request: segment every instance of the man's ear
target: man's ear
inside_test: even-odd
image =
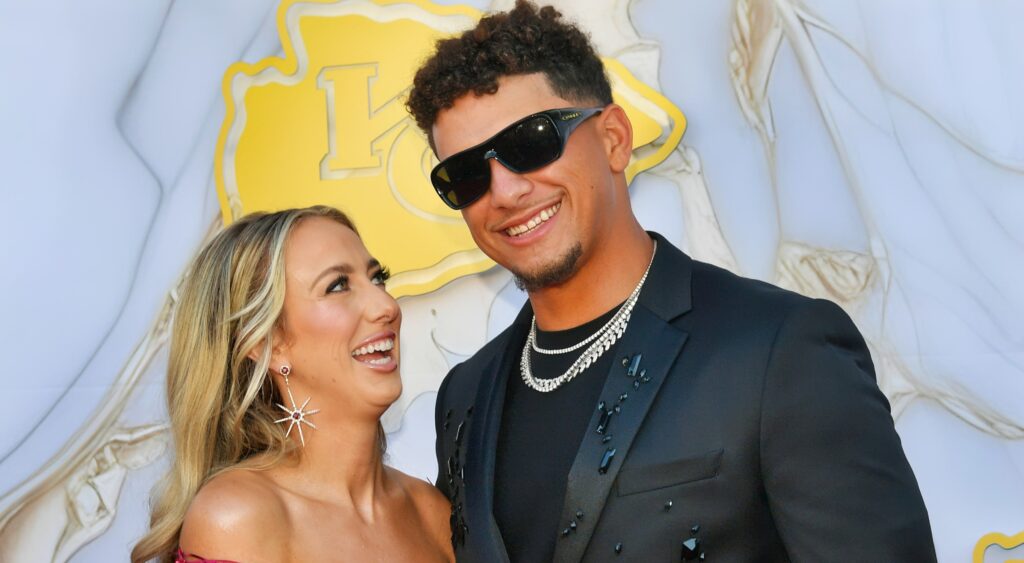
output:
[[[630,120],[621,106],[612,103],[603,110],[599,124],[612,171],[616,173],[624,172],[630,161],[632,154],[633,133]]]

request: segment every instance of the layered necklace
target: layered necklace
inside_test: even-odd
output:
[[[569,347],[557,349],[547,349],[539,347],[536,342],[536,315],[531,322],[531,327],[521,356],[520,369],[523,382],[533,390],[546,393],[557,389],[574,378],[580,373],[595,363],[622,335],[626,330],[631,314],[650,271],[656,249],[657,241],[654,241],[654,246],[649,264],[634,290],[609,320],[598,330],[583,340]],[[565,372],[553,379],[541,379],[534,377],[531,366],[530,353],[531,349],[538,354],[547,355],[559,355],[576,351],[584,346],[588,346]]]

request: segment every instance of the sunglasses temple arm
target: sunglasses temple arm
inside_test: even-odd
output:
[[[567,138],[576,128],[589,118],[602,112],[604,108],[588,108],[590,109],[576,110],[579,114],[576,118],[567,121],[557,120],[556,122],[556,126],[563,140]]]

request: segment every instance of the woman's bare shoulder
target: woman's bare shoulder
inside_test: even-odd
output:
[[[184,552],[210,559],[222,559],[238,561],[279,561],[287,558],[288,514],[279,490],[265,472],[241,469],[233,469],[218,475],[203,486],[192,501],[185,516],[179,542]]]
[[[396,469],[388,467],[387,469],[406,492],[412,500],[418,514],[426,529],[434,539],[439,549],[445,553],[449,560],[454,561],[450,540],[451,532],[449,521],[451,512],[451,506],[449,500],[433,484],[426,480],[408,475]]]
[[[450,504],[447,498],[431,483],[424,479],[411,476],[391,467],[386,468],[402,486],[404,490],[408,493],[421,512],[442,512],[447,516],[450,510]]]

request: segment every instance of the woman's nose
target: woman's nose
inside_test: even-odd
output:
[[[400,317],[400,308],[396,300],[385,290],[381,285],[375,294],[369,310],[371,320],[385,324],[390,323]]]

